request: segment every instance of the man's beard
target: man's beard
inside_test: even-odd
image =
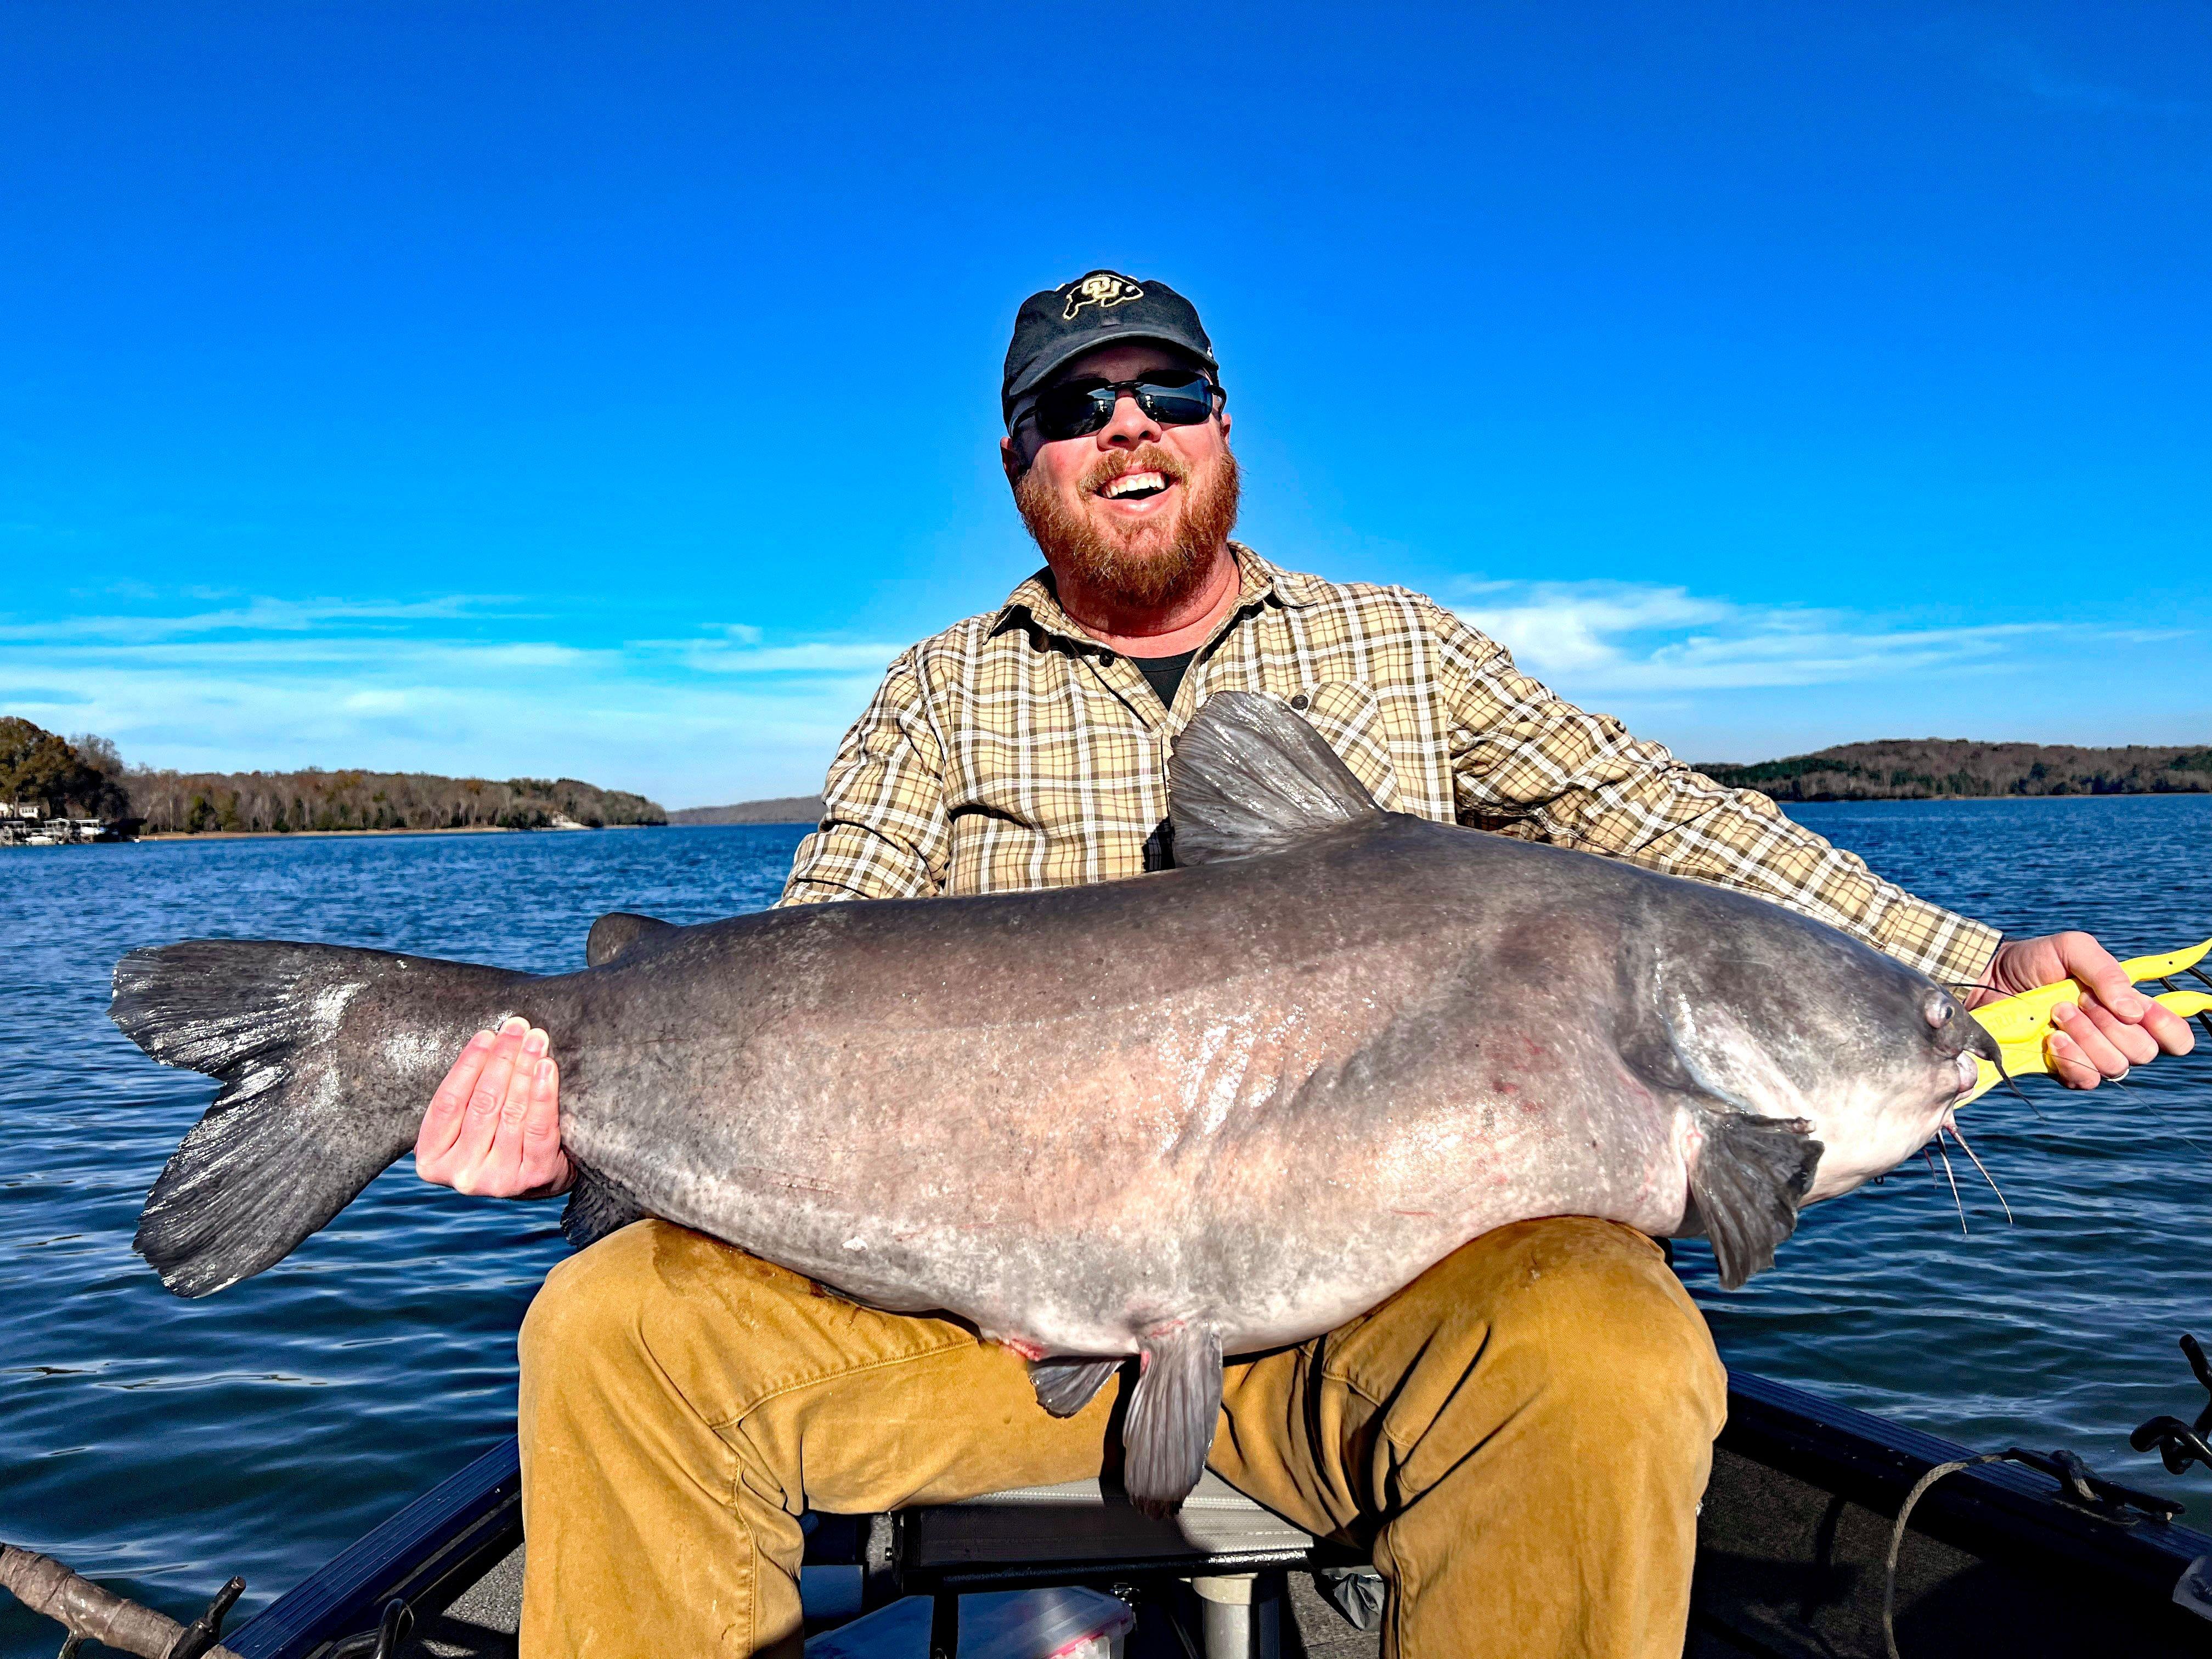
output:
[[[1124,532],[1098,526],[1080,507],[1073,507],[1033,467],[1014,482],[1014,497],[1025,525],[1054,570],[1132,609],[1155,609],[1185,598],[1200,585],[1237,522],[1241,484],[1235,458],[1224,447],[1204,484],[1194,484],[1186,465],[1159,445],[1146,445],[1134,451],[1101,455],[1075,483],[1079,498],[1088,499],[1105,481],[1127,471],[1157,471],[1182,485],[1185,498],[1177,514],[1165,522],[1132,525]]]

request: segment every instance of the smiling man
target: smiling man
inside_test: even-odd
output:
[[[1001,605],[902,653],[830,766],[822,824],[799,848],[783,903],[980,893],[1122,878],[1173,864],[1166,757],[1203,700],[1226,689],[1273,694],[1313,723],[1385,808],[1588,851],[1741,889],[1819,918],[1980,999],[2075,975],[2094,992],[2053,1042],[2060,1079],[2083,1088],[2191,1042],[2187,1026],[2137,994],[2096,941],[2078,932],[2014,941],[1887,884],[1753,793],[1729,792],[1519,673],[1504,650],[1421,594],[1291,573],[1231,540],[1239,489],[1218,364],[1194,309],[1166,285],[1101,270],[1032,297],[1020,309],[1003,380],[1004,464],[1018,506],[1047,562]],[[1369,1548],[1390,1587],[1384,1651],[1410,1658],[1680,1655],[1699,1503],[1726,1380],[1700,1316],[1650,1238],[1608,1222],[1565,1217],[1504,1227],[1469,1243],[1370,1312],[1310,1343],[1229,1361],[1211,1467],[1300,1527]],[[1066,1419],[1040,1407],[1021,1358],[950,1321],[872,1311],[706,1237],[651,1219],[617,1231],[551,1273],[524,1327],[520,1419],[528,1544],[522,1650],[529,1656],[796,1652],[804,1511],[872,1511],[1096,1474],[1109,1462],[1116,1387]],[[433,1101],[416,1155],[423,1176],[473,1192],[534,1196],[568,1186],[547,1034],[515,1024],[472,1042]],[[1070,939],[1068,971],[1112,976]]]

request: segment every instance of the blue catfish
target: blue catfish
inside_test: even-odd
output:
[[[1175,744],[1170,794],[1179,868],[1117,883],[982,896],[804,906],[688,927],[617,915],[594,927],[585,971],[548,976],[340,946],[202,940],[132,952],[117,968],[112,1018],[155,1059],[212,1073],[226,1085],[165,1168],[145,1205],[136,1245],[175,1292],[200,1297],[279,1261],[411,1147],[431,1091],[469,1034],[516,1014],[551,1031],[563,1057],[562,1136],[581,1174],[563,1225],[580,1245],[647,1214],[703,1231],[883,1310],[949,1312],[1029,1358],[1042,1408],[1073,1413],[1133,1353],[1142,1364],[1125,1427],[1128,1492],[1156,1513],[1176,1504],[1200,1474],[1215,1425],[1223,1356],[1307,1340],[1370,1308],[1472,1237],[1519,1218],[1587,1214],[1665,1236],[1709,1234],[1729,1287],[1769,1263],[1806,1202],[1850,1190],[1925,1145],[1994,1045],[1942,988],[1836,930],[1753,897],[1621,862],[1380,811],[1315,729],[1272,698],[1226,692],[1210,700]]]

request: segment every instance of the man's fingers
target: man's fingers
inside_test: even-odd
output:
[[[2063,1032],[2053,1030],[2045,1039],[2046,1057],[2052,1077],[2065,1087],[2084,1090],[2095,1089],[2103,1079],[2101,1073],[2082,1055],[2081,1049]]]
[[[2112,954],[2087,933],[2071,932],[2057,935],[2067,976],[2075,979],[2121,1020],[2134,1023],[2142,1019],[2150,1000],[2135,989],[2124,968]]]
[[[546,1033],[533,1026],[526,1034],[501,1098],[493,1142],[476,1175],[472,1190],[484,1195],[512,1198],[526,1189],[521,1178],[526,1124],[537,1066],[547,1047]]]
[[[465,1046],[434,1093],[419,1129],[416,1152],[418,1172],[426,1179],[437,1179],[459,1132],[466,1104],[496,1040],[489,1030],[477,1032]]]
[[[558,1064],[549,1056],[538,1060],[522,1129],[522,1149],[520,1170],[520,1191],[526,1194],[556,1191],[567,1182],[569,1163],[559,1143]]]
[[[2148,1064],[2158,1056],[2160,1047],[2154,1036],[2140,1025],[2118,1018],[2097,1000],[2081,1004],[2082,1012],[2130,1066]]]
[[[491,1151],[516,1058],[529,1028],[526,1021],[515,1017],[505,1022],[468,1101],[459,1133],[447,1161],[452,1184],[460,1192],[480,1192],[477,1173]]]
[[[2149,1034],[2164,1053],[2173,1056],[2191,1053],[2195,1045],[2195,1034],[2189,1021],[2172,1012],[2170,1009],[2153,1001],[2146,1012],[2142,1029]]]
[[[2061,1003],[2054,1012],[2054,1024],[2058,1029],[2049,1041],[2052,1060],[2075,1062],[2073,1066],[2054,1065],[2054,1073],[2071,1087],[2094,1087],[2094,1080],[2077,1078],[2077,1068],[2087,1067],[2098,1077],[2111,1079],[2124,1077],[2130,1066],[2127,1059],[2081,1008],[2069,1003]]]

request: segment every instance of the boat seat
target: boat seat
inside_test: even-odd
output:
[[[1173,1517],[1154,1521],[1094,1477],[1059,1485],[1010,1489],[957,1502],[859,1518],[864,1604],[878,1607],[905,1595],[930,1595],[938,1605],[932,1652],[952,1651],[959,1593],[1079,1582],[1109,1588],[1167,1577],[1188,1583],[1202,1604],[1206,1659],[1272,1659],[1279,1650],[1284,1572],[1294,1569],[1371,1578],[1353,1551],[1317,1538],[1276,1516],[1209,1471]]]
[[[1179,1568],[1183,1573],[1231,1572],[1307,1564],[1319,1541],[1206,1472],[1176,1516],[1156,1522],[1139,1514],[1123,1497],[1106,1494],[1097,1477],[1054,1486],[1018,1488],[907,1513],[903,1560],[909,1571],[939,1576],[988,1573],[996,1578],[1034,1566],[1063,1573],[1070,1565],[1088,1563]]]

